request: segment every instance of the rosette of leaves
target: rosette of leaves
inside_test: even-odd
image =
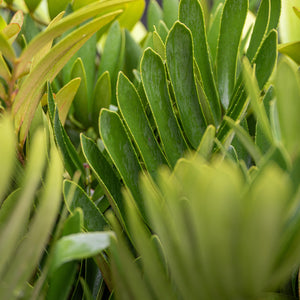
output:
[[[118,238],[112,240],[111,255],[117,299],[256,299],[298,299],[296,285],[293,293],[283,292],[282,287],[300,262],[299,249],[299,194],[293,188],[293,176],[289,175],[272,163],[266,164],[257,174],[243,173],[238,165],[229,160],[223,161],[216,158],[212,163],[208,163],[198,156],[197,158],[181,159],[172,174],[165,167],[160,172],[157,186],[148,176],[142,176],[141,187],[146,212],[152,232],[143,221],[130,193],[125,193],[126,209],[128,217],[131,241],[136,251],[134,256],[116,221],[112,218],[113,226]]]
[[[258,94],[262,93],[274,68],[277,57],[277,34],[275,30],[280,14],[280,1],[262,1],[257,16],[248,47],[245,48],[245,40],[241,42],[242,32],[248,10],[248,1],[239,2],[232,0],[225,1],[216,14],[212,27],[216,26],[217,30],[206,30],[202,7],[198,0],[182,0],[179,5],[179,21],[175,22],[165,39],[156,34],[159,42],[153,49],[149,48],[144,51],[140,67],[140,73],[136,73],[136,79],[133,83],[121,72],[118,77],[117,88],[118,113],[103,109],[100,114],[99,129],[101,138],[105,148],[104,153],[89,139],[82,134],[81,138],[82,150],[89,164],[122,224],[126,226],[126,220],[121,192],[123,184],[129,189],[145,219],[144,206],[138,184],[139,173],[148,172],[155,181],[158,167],[164,164],[172,169],[178,160],[190,151],[199,151],[207,160],[215,151],[220,151],[237,159],[245,160],[249,166],[249,153],[237,138],[231,143],[233,135],[232,127],[228,121],[240,122],[245,131],[249,133],[247,123],[247,110],[250,99],[243,79],[241,58],[245,57],[254,68],[254,75],[258,88]],[[211,56],[211,46],[208,42],[208,36],[218,42],[216,57]]]

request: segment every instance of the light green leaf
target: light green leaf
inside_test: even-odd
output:
[[[62,68],[68,60],[92,35],[95,32],[100,28],[114,19],[119,13],[118,11],[96,19],[81,27],[73,32],[53,47],[49,53],[42,59],[38,63],[26,78],[23,83],[15,99],[13,106],[13,110],[15,117],[15,122],[17,130],[20,130],[20,139],[21,143],[24,143],[35,109],[39,101],[41,92],[45,82],[53,80],[56,75]],[[46,32],[49,32],[57,26],[53,26]]]
[[[198,148],[197,149],[197,153],[207,160],[209,160],[210,157],[213,149],[214,142],[216,130],[214,126],[213,125],[209,125],[206,130],[202,137],[201,141]]]
[[[160,136],[162,145],[169,163],[172,167],[175,165],[177,160],[184,155],[185,151],[187,151],[187,146],[174,114],[173,107],[172,109],[166,78],[166,72],[160,56],[150,49],[147,49],[144,53],[141,63],[141,72],[142,80],[146,95]]]
[[[145,163],[147,170],[155,179],[156,173],[160,165],[167,164],[164,156],[156,140],[148,120],[140,98],[133,84],[127,79],[123,73],[120,73],[118,78],[117,89],[117,94],[118,106],[126,124],[129,129],[138,149],[140,152]]]
[[[300,41],[296,42],[293,42],[279,45],[278,48],[279,52],[288,56],[292,59],[299,65],[300,65]]]
[[[152,35],[153,41],[153,50],[159,54],[163,60],[164,62],[166,59],[166,51],[164,43],[159,35],[156,30],[155,30]]]
[[[2,77],[6,82],[10,82],[11,78],[11,74],[9,69],[0,51],[0,77]]]
[[[6,36],[1,32],[0,33],[0,46],[1,52],[4,57],[12,62],[14,62],[16,58],[16,56],[14,50],[8,41]]]
[[[208,49],[208,45],[206,35],[206,31],[204,18],[203,11],[200,4],[198,0],[184,0],[180,2],[179,11],[179,20],[185,24],[191,31],[193,40],[194,56],[200,72],[202,85],[210,106],[213,114],[214,121],[217,125],[220,121],[221,117],[221,110],[219,96],[217,91],[216,84],[213,74]],[[217,39],[217,35],[215,38]]]
[[[236,70],[239,46],[242,32],[246,19],[248,8],[248,1],[232,0],[227,0],[224,5],[222,16],[221,24],[218,47],[217,60],[216,66],[217,70],[218,86],[221,102],[226,110],[229,106],[236,78]]]
[[[87,258],[94,256],[107,248],[110,244],[110,240],[112,233],[108,232],[93,232],[91,233],[84,233],[72,234],[64,237],[57,241],[54,250],[53,257],[50,268],[49,273],[53,273],[56,269],[65,263],[74,260],[82,259]]]
[[[282,140],[288,151],[292,157],[299,151],[300,147],[299,130],[300,126],[298,114],[300,107],[299,97],[300,93],[300,82],[299,75],[292,65],[286,61],[282,61],[278,67],[278,71],[276,75],[276,84],[277,106],[280,125],[282,136]]]
[[[2,171],[0,173],[0,206],[3,200],[2,198],[5,193],[11,177],[12,172],[14,168],[15,154],[14,150],[16,145],[16,139],[14,131],[12,125],[12,120],[8,116],[0,118],[0,140],[4,142],[0,148],[0,163]]]
[[[179,22],[176,22],[170,31],[166,43],[166,47],[167,65],[172,87],[174,91],[175,97],[184,131],[189,141],[195,150],[198,147],[202,136],[206,128],[206,121],[203,115],[198,98],[194,77],[193,45],[191,32],[185,25]],[[181,47],[177,47],[180,43]]]
[[[81,79],[82,78],[75,78],[69,82],[63,87],[59,90],[55,97],[55,101],[57,105],[59,113],[59,117],[61,121],[61,122],[63,126],[65,122],[70,108],[74,98],[80,85]]]

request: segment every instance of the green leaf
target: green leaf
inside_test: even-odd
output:
[[[6,190],[11,178],[12,173],[14,168],[15,154],[14,150],[16,146],[16,139],[15,134],[13,128],[12,120],[8,116],[0,118],[0,140],[4,142],[0,148],[0,163],[1,167],[0,178],[0,205],[2,204],[4,193],[5,195]]]
[[[134,39],[130,32],[126,29],[125,30],[125,50],[124,65],[123,69],[125,74],[127,75],[130,80],[133,80],[134,78],[133,70],[138,68],[139,66],[140,59],[142,55],[142,51],[141,47]]]
[[[175,165],[177,160],[184,155],[185,151],[187,151],[187,146],[174,114],[173,107],[172,109],[166,78],[166,72],[162,61],[159,55],[157,55],[152,49],[147,49],[144,53],[141,63],[141,72],[142,80],[145,91],[161,140],[167,159],[171,166]]]
[[[45,187],[41,196],[39,204],[35,214],[30,223],[29,231],[26,235],[26,239],[22,240],[17,250],[14,254],[14,257],[5,273],[4,279],[0,281],[4,283],[6,288],[11,291],[11,295],[6,297],[7,299],[11,299],[13,293],[22,293],[23,290],[36,267],[43,253],[45,245],[49,239],[49,235],[55,223],[59,209],[61,200],[61,188],[63,167],[57,150],[54,147],[51,151],[49,167],[45,183]],[[35,144],[36,150],[41,152],[40,145]],[[36,162],[36,157],[34,157],[34,162]],[[20,225],[24,226],[24,222]],[[24,261],[28,262],[25,265]],[[16,267],[19,271],[16,272]],[[32,245],[36,245],[33,248]]]
[[[147,27],[150,32],[154,31],[154,26],[157,27],[158,27],[159,23],[163,18],[163,12],[161,8],[156,0],[150,0],[149,3],[147,11]]]
[[[258,147],[257,147],[252,139],[245,129],[242,128],[239,124],[235,122],[231,119],[226,116],[224,118],[227,123],[232,127],[235,133],[248,152],[252,157],[256,165],[259,165],[262,156]]]
[[[281,14],[281,9],[282,7],[281,2],[283,1],[279,0],[272,0],[271,2],[270,0],[271,7],[271,11],[269,23],[268,33],[273,29],[277,29]]]
[[[77,262],[72,261],[64,264],[54,271],[52,275],[49,279],[49,287],[47,293],[46,300],[52,300],[59,299],[63,300],[67,299],[71,288],[74,281],[77,268]],[[83,214],[81,209],[76,209],[73,215],[69,216],[67,220],[65,221],[63,231],[63,236],[64,236],[80,232],[83,221]]]
[[[164,43],[159,35],[156,30],[155,30],[152,35],[153,41],[153,50],[159,54],[163,60],[164,62],[166,59],[166,51]]]
[[[288,56],[292,59],[299,65],[300,65],[300,41],[296,42],[295,42],[284,44],[279,45],[278,49],[280,53],[284,54]]]
[[[53,258],[51,262],[50,270],[49,271],[50,275],[62,265],[67,262],[74,260],[82,259],[87,258],[94,256],[107,248],[110,244],[110,239],[112,234],[109,232],[94,232],[90,233],[83,233],[73,234],[63,237],[56,243],[53,254]]]
[[[103,109],[100,114],[99,127],[99,131],[105,147],[118,171],[121,176],[123,181],[126,186],[131,192],[139,208],[144,216],[144,208],[141,197],[140,192],[138,185],[138,179],[142,170],[141,166],[138,160],[137,155],[121,121],[120,117],[114,112]]]
[[[101,58],[99,69],[99,73],[100,75],[106,71],[108,71],[110,76],[111,81],[112,95],[112,104],[116,105],[116,97],[115,93],[116,87],[117,75],[122,66],[124,57],[125,45],[125,34],[123,30],[121,30],[118,20],[111,25],[109,30]]]
[[[213,125],[209,125],[206,130],[202,137],[201,141],[198,148],[197,149],[197,153],[201,155],[204,159],[209,160],[210,157],[213,149],[214,142],[216,130],[214,126]]]
[[[72,178],[77,170],[80,170],[83,175],[84,171],[83,165],[69,137],[66,133],[60,121],[59,117],[58,110],[54,103],[51,87],[48,82],[48,109],[52,126],[53,126],[54,136],[56,142],[63,156],[66,169]]]
[[[109,200],[111,206],[115,213],[121,221],[123,225],[126,215],[123,201],[121,191],[121,184],[119,180],[114,171],[106,159],[97,146],[92,140],[81,134],[81,145],[83,153],[86,159],[103,189],[105,193]]]
[[[16,206],[21,193],[19,192],[22,190],[18,189],[14,191],[5,198],[1,206],[0,213],[0,233],[3,226],[3,229],[6,223],[7,221],[8,223],[9,218],[13,212],[13,211]]]
[[[176,22],[170,31],[167,39],[166,46],[167,65],[172,87],[174,91],[175,97],[184,131],[189,141],[196,150],[203,134],[206,128],[206,122],[201,109],[197,94],[194,77],[193,56],[193,45],[191,32],[185,25],[179,22]],[[180,43],[181,47],[177,47]]]
[[[40,4],[41,0],[24,0],[30,12],[34,12],[38,6]]]
[[[179,20],[187,26],[191,31],[193,39],[194,50],[194,54],[201,76],[201,80],[204,90],[212,111],[215,123],[218,124],[221,118],[221,111],[219,97],[216,86],[215,80],[213,75],[212,68],[209,56],[205,25],[203,11],[200,4],[198,0],[184,0],[180,2],[179,11]]]
[[[94,127],[98,130],[98,122],[100,110],[103,108],[109,108],[109,106],[111,102],[111,85],[110,76],[108,71],[106,71],[98,78],[94,91],[93,97],[93,101],[92,118]]]
[[[15,121],[17,130],[20,130],[20,139],[21,143],[24,143],[31,121],[40,98],[41,91],[46,81],[52,81],[68,60],[92,35],[95,32],[112,20],[119,13],[117,12],[96,19],[81,27],[73,32],[53,47],[49,53],[40,60],[24,81],[15,99],[13,106],[13,112],[15,116]],[[46,31],[49,32],[51,29],[56,27],[55,25]]]
[[[170,28],[172,27],[174,22],[178,19],[178,11],[179,1],[177,0],[162,0],[163,14],[163,19],[167,27]]]
[[[292,157],[299,152],[300,147],[299,130],[300,126],[298,114],[300,107],[299,101],[300,89],[299,75],[296,71],[291,64],[286,61],[282,61],[278,67],[278,71],[276,75],[276,86],[277,104],[278,114],[282,136],[282,140],[288,151]]]
[[[271,145],[264,133],[264,131],[261,125],[259,120],[258,119],[256,126],[255,142],[262,152],[262,153],[266,153],[268,149],[269,149]],[[264,96],[262,101],[266,112],[268,117],[270,118],[270,106],[271,106],[270,102],[274,99],[275,95],[274,94],[274,88],[272,85],[268,90]]]
[[[86,72],[84,66],[80,57],[75,61],[75,62],[71,71],[71,79],[77,78],[77,77],[81,78],[81,82],[77,93],[75,96],[73,103],[74,107],[74,115],[76,119],[77,120],[86,127],[88,127],[89,123],[89,117],[88,100],[87,81]]]
[[[242,31],[245,23],[248,9],[248,1],[231,0],[227,0],[224,5],[221,24],[218,47],[216,68],[217,68],[218,87],[222,105],[227,109],[229,105],[236,79],[236,70],[238,54]]]
[[[221,19],[223,10],[223,3],[220,3],[217,7],[213,15],[211,16],[210,21],[210,25],[208,29],[207,36],[207,41],[208,43],[211,56],[213,65],[215,65],[216,58],[217,54],[218,39],[220,30]]]
[[[2,55],[0,55],[0,77],[1,77],[7,82],[9,82],[11,79],[11,74],[9,69]]]
[[[48,8],[49,15],[51,19],[54,19],[58,14],[66,9],[68,4],[69,4],[70,0],[47,0]]]
[[[58,109],[59,113],[59,117],[61,121],[62,125],[64,125],[70,108],[74,98],[77,92],[80,85],[81,79],[82,78],[74,78],[74,79],[67,83],[64,87],[59,90],[55,97],[55,101],[57,104]]]
[[[1,32],[0,33],[0,46],[1,52],[4,57],[12,62],[14,62],[16,58],[16,56],[14,50],[10,44],[9,43],[5,35]]]
[[[248,49],[246,54],[250,62],[251,62],[263,40],[264,36],[267,32],[269,23],[271,7],[271,1],[269,0],[262,0],[260,4],[252,34]]]
[[[72,193],[74,188],[74,196],[69,208],[71,212],[75,212],[78,207],[82,209],[84,216],[84,227],[89,231],[100,231],[104,230],[107,225],[108,225],[106,219],[94,203],[82,189],[82,188],[75,183],[71,181],[64,181],[64,196],[67,198],[71,190]]]
[[[117,98],[120,111],[129,130],[142,157],[148,171],[155,179],[156,173],[160,165],[167,164],[164,156],[156,140],[148,120],[140,98],[133,84],[127,79],[123,73],[120,73],[118,78],[117,89]]]

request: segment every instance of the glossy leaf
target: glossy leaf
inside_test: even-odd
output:
[[[138,149],[141,154],[148,172],[155,178],[156,177],[156,173],[160,165],[166,164],[166,160],[156,140],[153,132],[151,128],[145,112],[140,98],[133,84],[127,79],[123,73],[120,73],[118,78],[117,91],[118,106],[126,124],[129,129]]]
[[[248,9],[248,1],[231,0],[227,0],[224,5],[222,16],[219,40],[218,46],[217,61],[216,67],[217,69],[218,87],[221,101],[225,109],[227,109],[230,103],[230,99],[232,95],[236,77],[236,70],[239,46],[244,25]]]
[[[191,32],[183,23],[176,22],[170,31],[167,39],[166,46],[167,65],[170,78],[175,97],[184,131],[189,141],[196,150],[203,134],[206,128],[206,122],[201,109],[197,94],[194,77],[193,54],[193,45]],[[179,43],[183,46],[178,47]]]
[[[120,117],[114,112],[103,109],[100,114],[99,127],[99,131],[104,144],[106,149],[115,165],[123,180],[125,184],[134,196],[136,202],[142,213],[144,213],[144,208],[141,199],[140,191],[138,185],[138,179],[142,170],[142,169],[137,158],[137,155],[129,138],[121,121]]]
[[[167,159],[171,166],[175,165],[177,160],[182,157],[187,148],[185,141],[183,137],[177,121],[174,115],[173,109],[171,105],[169,93],[166,78],[166,72],[162,61],[159,55],[157,55],[152,49],[147,49],[144,53],[141,63],[141,72],[142,80],[145,91],[161,140]]]
[[[70,205],[70,212],[75,212],[78,207],[82,209],[84,216],[84,227],[89,231],[100,231],[104,230],[107,225],[108,225],[106,219],[94,203],[82,189],[82,188],[75,183],[71,181],[64,181],[64,193],[65,197],[68,197],[69,193],[74,191],[73,199]]]
[[[208,49],[208,45],[206,35],[206,31],[204,17],[202,8],[198,0],[184,0],[180,2],[179,11],[179,20],[185,24],[191,31],[193,40],[194,50],[194,56],[200,71],[201,77],[201,81],[212,112],[213,113],[214,121],[217,125],[220,121],[221,117],[221,111],[218,92],[217,93],[216,83],[213,74]]]
[[[59,240],[56,244],[54,250],[53,257],[50,268],[50,274],[63,264],[70,261],[75,260],[91,257],[99,253],[107,248],[110,244],[110,239],[111,233],[107,232],[94,232],[90,233],[84,233],[72,234],[64,237]]]

